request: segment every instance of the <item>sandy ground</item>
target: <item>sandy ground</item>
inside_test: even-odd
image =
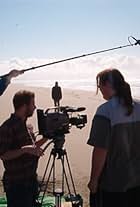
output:
[[[86,114],[88,122],[87,122],[86,126],[81,129],[79,129],[74,126],[70,129],[70,133],[65,135],[65,140],[64,147],[67,153],[69,162],[77,193],[83,197],[84,201],[84,206],[88,206],[88,196],[89,192],[87,186],[88,181],[89,177],[90,169],[91,156],[92,148],[86,144],[89,135],[92,118],[97,108],[103,101],[102,97],[100,95],[96,95],[95,92],[89,92],[77,90],[66,90],[61,91],[63,92],[63,98],[61,102],[61,106],[84,107],[87,109],[78,113],[82,114]],[[13,95],[19,90],[23,89],[28,90],[35,92],[35,99],[37,108],[46,110],[48,108],[53,107],[53,102],[51,98],[51,89],[47,88],[42,88],[28,87],[23,85],[19,85],[11,84],[5,92],[0,98],[1,107],[0,118],[0,124],[9,117],[11,112],[13,112],[12,99]],[[40,159],[38,167],[38,173],[39,177],[42,177],[45,169],[48,162],[48,157],[50,154],[53,147],[53,143],[47,149],[44,156]],[[34,126],[34,131],[38,131],[37,118],[36,111],[31,119],[28,122]],[[62,167],[61,163],[56,158],[56,166],[58,176],[56,179],[60,181],[57,183],[61,184],[59,173]],[[3,173],[3,168],[1,160],[0,163],[0,177]],[[64,164],[67,175],[69,171],[67,168],[67,162],[66,159]],[[71,180],[68,175],[68,180]],[[74,115],[77,116],[76,112]],[[49,167],[48,170],[49,172]]]

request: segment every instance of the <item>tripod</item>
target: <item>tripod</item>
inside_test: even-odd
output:
[[[49,157],[45,170],[40,186],[38,196],[41,192],[43,184],[44,186],[44,182],[46,179],[45,186],[41,200],[41,201],[38,206],[42,207],[44,197],[48,189],[48,187],[51,175],[52,175],[52,192],[51,192],[55,197],[55,203],[54,207],[61,207],[61,201],[64,194],[65,180],[68,191],[68,195],[65,197],[65,201],[71,202],[71,206],[74,207],[82,207],[83,205],[83,201],[82,197],[78,194],[77,195],[76,190],[73,178],[71,169],[66,150],[62,148],[65,141],[64,136],[61,137],[57,138],[56,138],[54,143],[54,147],[51,151]],[[56,159],[60,161],[61,168],[62,172],[61,179],[61,188],[57,189],[56,186],[56,180],[55,182],[56,176]],[[67,165],[68,172],[67,174],[67,171],[65,167],[65,162]],[[70,180],[71,181],[69,183],[68,175],[69,172]],[[48,173],[47,180],[46,178],[45,180],[47,172]],[[70,187],[70,183],[71,182],[72,187]],[[49,168],[50,166],[50,170]],[[73,191],[73,195],[72,193]]]

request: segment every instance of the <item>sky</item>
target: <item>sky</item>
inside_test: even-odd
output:
[[[127,45],[127,38],[132,35],[137,38],[140,38],[139,25],[140,14],[139,10],[140,6],[140,1],[136,0],[132,1],[128,0],[57,0],[0,0],[0,59],[3,60],[15,57],[24,58],[60,58],[79,55],[105,49],[111,48],[116,46]],[[117,52],[135,55],[139,55],[139,49],[135,48],[129,48]]]
[[[0,70],[2,74],[12,68],[22,69],[46,63],[49,61],[58,60],[70,57],[77,56],[120,46],[129,45],[128,37],[133,36],[138,39],[140,39],[140,29],[139,24],[140,14],[139,10],[140,6],[140,1],[138,0],[87,0],[0,0]],[[55,73],[60,73],[59,69],[68,67],[77,71],[78,75],[81,71],[76,68],[79,66],[85,70],[85,61],[87,68],[90,64],[89,70],[90,72],[92,66],[101,67],[107,66],[120,67],[132,68],[133,67],[138,70],[140,63],[139,59],[140,47],[138,46],[132,46],[134,47],[129,47],[91,56],[87,58],[80,59],[73,62],[60,65]],[[25,74],[22,78],[28,78]],[[37,72],[32,75],[38,76]],[[82,70],[83,77],[85,75]],[[53,76],[53,73],[48,75]]]

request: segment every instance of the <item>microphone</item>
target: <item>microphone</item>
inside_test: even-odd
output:
[[[67,111],[65,112],[78,112],[83,111],[87,108],[83,107],[65,107],[63,108]],[[61,109],[62,111],[62,108]]]
[[[140,45],[140,40],[138,40],[134,37],[132,36],[130,37],[136,41],[135,44],[136,45]]]
[[[78,112],[83,111],[87,108],[83,107],[78,107],[77,110]]]

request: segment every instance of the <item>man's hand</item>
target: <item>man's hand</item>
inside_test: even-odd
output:
[[[15,70],[11,70],[8,74],[9,78],[10,79],[14,77],[18,77],[17,76],[24,73],[24,71],[23,70],[19,70],[13,69]]]
[[[32,145],[25,145],[27,146],[23,146],[22,148],[14,150],[10,150],[6,152],[2,155],[0,157],[2,160],[10,160],[15,159],[25,154],[31,154],[35,156],[39,157],[44,155],[43,151],[44,150],[39,147]]]
[[[43,150],[43,149],[37,146],[31,145],[27,145],[22,147],[23,153],[26,153],[34,155],[39,157],[44,155]]]
[[[90,180],[88,184],[88,187],[91,193],[93,193],[93,194],[97,192],[98,186],[98,181],[93,180],[95,181]]]

